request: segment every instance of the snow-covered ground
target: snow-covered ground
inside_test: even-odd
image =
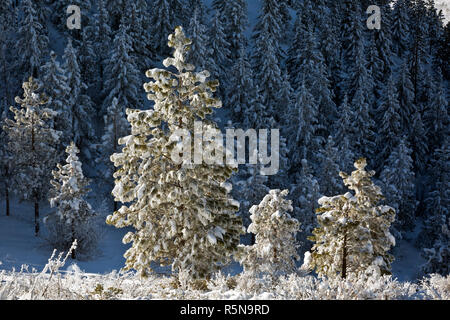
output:
[[[8,217],[4,216],[4,200],[0,204],[0,259],[1,263],[0,270],[6,270],[10,271],[14,268],[19,271],[23,264],[41,271],[54,251],[45,240],[45,227],[41,225],[41,236],[35,238],[34,233],[33,207],[28,203],[18,203],[14,200],[11,207],[12,216]],[[115,228],[102,223],[105,213],[100,213],[99,222],[101,236],[98,252],[90,259],[86,261],[73,261],[69,258],[64,268],[69,268],[74,263],[83,271],[90,273],[106,274],[114,270],[119,271],[124,265],[125,260],[122,256],[129,246],[122,244],[122,238],[128,230]],[[417,278],[420,265],[424,262],[419,250],[408,240],[404,239],[398,242],[394,252],[396,259],[392,265],[394,277],[401,281],[413,281]],[[239,264],[235,263],[224,270],[225,273],[234,275],[241,270]],[[42,206],[42,217],[46,215],[51,209],[47,206]],[[158,272],[167,273],[168,269],[158,269]]]
[[[0,269],[10,270],[14,267],[17,271],[24,263],[31,268],[42,270],[53,251],[45,239],[45,227],[41,224],[41,236],[37,237],[34,236],[34,208],[28,203],[23,203],[19,204],[13,201],[10,218],[5,216],[3,210],[1,210],[0,221],[0,260],[2,263]],[[125,261],[123,255],[127,248],[121,240],[127,230],[122,230],[111,227],[104,224],[100,229],[101,237],[99,245],[99,250],[89,261],[76,261],[76,264],[83,270],[87,272],[98,273],[107,273],[113,270],[118,270],[123,266]],[[50,210],[48,206],[42,206],[42,217],[46,215]],[[71,265],[73,261],[68,261],[67,267]],[[4,209],[4,202],[1,202],[1,208]]]

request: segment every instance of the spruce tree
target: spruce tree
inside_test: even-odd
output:
[[[191,41],[186,38],[181,27],[177,27],[174,34],[169,37],[169,46],[175,49],[173,57],[165,59],[163,63],[166,68],[173,66],[177,71],[154,69],[147,71],[146,75],[154,80],[144,85],[149,99],[155,102],[153,109],[147,111],[127,109],[128,120],[131,125],[131,135],[120,139],[119,143],[124,145],[123,152],[114,154],[111,158],[117,168],[113,193],[117,202],[128,203],[107,218],[107,223],[120,227],[132,226],[137,230],[127,234],[122,241],[133,244],[125,254],[126,262],[126,269],[136,269],[144,277],[151,269],[150,262],[154,261],[162,265],[171,265],[174,272],[188,273],[192,279],[207,278],[227,262],[236,249],[243,230],[241,219],[235,215],[239,205],[228,196],[231,186],[227,182],[234,170],[232,166],[225,164],[208,164],[204,161],[200,164],[179,163],[171,158],[171,153],[178,150],[177,134],[179,139],[180,130],[192,134],[195,120],[203,120],[203,129],[218,129],[214,122],[205,120],[205,116],[211,113],[213,108],[220,107],[222,103],[211,94],[216,91],[217,81],[207,81],[208,71],[197,73],[191,72],[195,67],[185,62]],[[185,152],[193,153],[192,145],[188,144]]]
[[[320,226],[313,231],[313,236],[309,239],[315,243],[310,252],[306,253],[304,266],[314,270],[321,276],[346,278],[351,274],[359,274],[370,268],[381,274],[389,274],[393,256],[387,253],[395,243],[395,238],[389,233],[389,228],[395,217],[395,212],[392,207],[377,204],[383,198],[380,188],[372,183],[371,178],[376,172],[364,170],[367,164],[366,159],[362,158],[355,162],[355,171],[350,175],[340,172],[345,185],[355,192],[331,197],[322,197],[319,201],[320,207],[317,211],[317,221]]]
[[[229,82],[230,88],[233,88],[229,94],[227,107],[230,109],[232,117],[233,123],[240,123],[245,128],[259,128],[256,124],[256,119],[257,115],[255,111],[256,105],[256,101],[258,91],[255,87],[255,81],[251,66],[245,49],[241,49],[238,59],[235,61],[231,71]]]
[[[354,128],[352,124],[352,120],[354,117],[354,111],[350,107],[347,96],[346,94],[338,111],[339,117],[335,124],[335,139],[338,150],[340,155],[339,166],[341,170],[345,170],[349,169],[354,158],[353,147],[353,139],[356,133]]]
[[[400,113],[402,124],[402,130],[406,131],[410,125],[411,117],[416,111],[417,107],[415,103],[414,89],[413,84],[411,80],[411,75],[408,67],[408,63],[404,62],[401,66],[399,71],[397,87],[398,91],[400,108]]]
[[[321,193],[325,195],[330,195],[338,193],[342,190],[341,183],[339,175],[340,170],[339,163],[340,154],[333,137],[329,136],[325,145],[320,151],[320,159],[321,163],[320,168],[320,173],[319,177]]]
[[[246,176],[241,178],[241,180],[236,183],[236,189],[235,195],[240,201],[240,214],[243,219],[244,226],[248,226],[250,223],[250,218],[248,214],[249,210],[252,206],[257,204],[270,190],[268,186],[268,176],[260,175],[260,165],[248,165],[244,170],[240,170],[240,175],[246,174]]]
[[[297,234],[297,238],[301,248],[301,252],[304,252],[310,249],[310,245],[306,240],[316,226],[315,215],[314,213],[317,208],[317,201],[320,197],[320,189],[319,182],[313,174],[312,169],[306,159],[301,160],[301,169],[295,178],[295,182],[292,186],[291,191],[291,199],[293,200],[294,212],[294,217],[302,224],[302,232]]]
[[[123,17],[123,23],[127,26],[129,35],[131,39],[131,43],[132,51],[129,53],[133,56],[140,71],[145,70],[151,63],[155,53],[151,49],[151,45],[150,36],[147,29],[145,28],[146,24],[145,18],[147,5],[142,0],[135,3],[131,3],[127,5],[125,14]]]
[[[38,74],[38,71],[42,63],[43,59],[48,53],[48,38],[41,23],[38,20],[36,9],[31,0],[23,0],[21,4],[22,15],[19,21],[18,32],[18,38],[16,44],[16,48],[20,58],[18,62],[19,66],[18,67],[26,74],[30,74],[37,78]]]
[[[450,244],[450,215],[449,211],[450,203],[450,185],[449,181],[450,169],[449,165],[450,151],[448,136],[443,142],[441,147],[437,148],[434,152],[432,160],[430,164],[433,182],[425,200],[427,217],[418,239],[418,243],[420,247],[425,248],[423,254],[427,261],[422,267],[422,271],[426,273],[439,273],[445,276],[449,271],[449,262],[450,254],[449,250]]]
[[[442,74],[439,69],[436,73],[436,77],[434,81],[433,89],[431,91],[432,96],[430,105],[424,110],[424,124],[427,129],[427,135],[429,143],[429,149],[438,146],[449,134],[449,116],[448,101],[446,95],[445,84],[442,78]]]
[[[247,1],[243,0],[220,0],[222,1],[213,2],[213,6],[217,12],[223,12],[224,18],[226,40],[229,44],[230,54],[229,59],[235,62],[239,55],[241,50],[247,47],[247,40],[244,34],[248,25],[248,13],[247,15],[248,8]]]
[[[228,86],[231,88],[238,88],[232,86],[228,78],[228,66],[232,64],[230,57],[231,56],[230,45],[226,40],[225,27],[226,27],[225,20],[223,13],[217,12],[213,16],[209,30],[209,39],[210,55],[209,59],[213,62],[210,68],[211,76],[220,80],[221,86],[218,92],[223,99],[226,95]],[[235,90],[230,90],[231,95]],[[239,53],[239,58],[241,57],[241,53]]]
[[[98,0],[97,7],[97,12],[94,16],[94,29],[95,39],[94,46],[96,54],[98,65],[98,84],[97,86],[99,89],[101,93],[103,89],[103,81],[108,55],[108,47],[111,40],[111,29],[109,25],[109,15],[105,5],[105,0]]]
[[[172,32],[176,25],[183,21],[183,13],[185,11],[180,0],[155,0],[151,8],[150,27],[151,25],[150,33],[152,36],[152,46],[158,55],[162,56],[166,56],[170,53],[167,47],[167,41],[168,37]]]
[[[380,178],[383,183],[386,194],[386,201],[396,210],[397,214],[396,222],[394,225],[398,231],[410,231],[414,228],[416,204],[415,195],[416,195],[415,180],[415,175],[413,169],[413,162],[411,156],[411,150],[408,146],[408,142],[405,138],[401,138],[397,147],[391,152],[384,169],[381,173]]]
[[[118,144],[119,138],[125,136],[129,133],[129,125],[125,116],[123,108],[119,103],[117,98],[113,98],[112,105],[108,107],[106,115],[104,115],[104,133],[101,139],[100,150],[100,154],[96,161],[104,165],[104,169],[101,176],[102,180],[104,180],[105,184],[109,186],[113,185],[114,180],[113,175],[114,171],[114,167],[109,158],[112,154],[119,152],[121,148]],[[117,202],[114,202],[114,211],[118,210]]]
[[[0,85],[2,92],[2,98],[0,98],[0,109],[7,108],[7,104],[10,99],[11,92],[9,87],[12,86],[13,79],[11,79],[13,74],[13,70],[12,65],[13,60],[11,57],[11,47],[13,47],[13,40],[12,33],[14,25],[13,20],[14,19],[12,7],[9,0],[0,2],[0,78],[2,82]]]
[[[46,94],[51,100],[48,106],[57,113],[53,120],[53,128],[58,131],[67,132],[70,130],[70,126],[67,120],[70,113],[68,101],[68,96],[71,90],[68,85],[68,81],[65,70],[61,66],[57,59],[56,53],[52,51],[50,54],[50,60],[41,68],[42,76],[42,80]]]
[[[278,1],[272,0],[264,0],[258,21],[254,29],[254,33],[253,37],[255,48],[253,59],[253,63],[255,70],[255,77],[259,79],[259,93],[262,103],[266,109],[267,117],[272,117],[277,121],[281,121],[280,117],[283,113],[284,106],[282,106],[280,101],[283,84],[282,79],[281,61],[282,55],[280,40],[281,37],[280,32],[281,27],[279,13],[279,6]]]
[[[318,112],[323,115],[319,121],[321,125],[321,131],[326,131],[336,116],[335,114],[336,108],[333,98],[333,93],[330,86],[330,82],[324,58],[321,52],[318,48],[318,40],[310,18],[302,15],[298,12],[294,40],[288,52],[288,69],[291,82],[294,89],[298,90],[304,81],[306,86],[318,102]],[[325,138],[327,137],[326,132],[322,132]]]
[[[400,57],[404,57],[405,53],[409,48],[409,44],[411,35],[411,31],[409,27],[409,20],[410,20],[408,7],[407,0],[399,0],[395,2],[394,8],[392,14],[392,38],[394,46],[394,52]]]
[[[293,152],[290,156],[292,168],[298,167],[302,159],[310,159],[319,149],[322,140],[320,136],[317,135],[318,127],[318,107],[314,97],[303,82],[298,91],[295,101],[292,105],[288,127],[289,136],[291,137],[289,147]]]
[[[138,106],[142,106],[144,102],[139,93],[138,88],[140,88],[140,80],[139,71],[134,59],[130,55],[132,51],[132,40],[129,34],[129,30],[124,23],[122,23],[114,39],[112,48],[105,72],[104,91],[105,98],[103,102],[103,109],[105,114],[107,109],[111,105],[114,98],[117,98],[119,104],[124,110],[128,108],[134,108]]]
[[[88,249],[92,247],[93,234],[92,221],[94,214],[90,205],[85,199],[86,195],[90,191],[88,187],[90,181],[84,177],[82,170],[82,165],[78,158],[79,150],[73,142],[66,148],[67,157],[65,165],[57,164],[57,170],[52,170],[53,180],[50,182],[52,186],[49,199],[51,207],[56,207],[56,218],[51,225],[47,216],[46,223],[52,232],[53,244],[62,250],[69,250],[75,240],[77,241],[77,249],[71,251],[71,258],[76,260],[78,252],[83,253],[87,253]]]
[[[15,171],[15,181],[14,192],[23,200],[28,200],[34,202],[35,222],[35,235],[38,236],[40,227],[39,220],[39,203],[47,197],[51,172],[56,164],[57,158],[57,151],[61,133],[50,127],[49,123],[55,116],[57,112],[41,106],[48,103],[48,98],[44,95],[38,93],[42,86],[34,79],[30,77],[29,81],[23,84],[24,98],[16,97],[16,102],[22,106],[19,108],[11,107],[10,109],[14,114],[14,120],[6,119],[4,129],[8,135],[8,146],[14,163]]]
[[[376,139],[379,150],[377,157],[377,163],[381,169],[385,162],[394,149],[396,148],[400,141],[400,138],[404,133],[401,115],[400,105],[398,99],[398,94],[392,74],[384,87],[383,93],[378,111],[380,119],[378,123],[378,134]]]
[[[196,6],[193,16],[190,21],[188,29],[189,38],[192,42],[191,49],[188,54],[188,62],[191,64],[196,66],[199,70],[210,69],[210,65],[214,70],[214,62],[212,59],[212,55],[211,49],[208,45],[209,39],[206,27],[202,22],[202,18],[200,9]]]
[[[66,121],[68,122],[68,130],[64,132],[63,142],[67,145],[71,140],[80,148],[82,148],[85,156],[89,156],[88,143],[91,139],[93,135],[93,129],[90,120],[93,108],[91,99],[86,93],[87,86],[82,79],[77,49],[73,47],[71,39],[70,38],[64,52],[63,58],[64,62],[63,66],[67,80],[67,85],[70,89],[67,95],[66,106],[68,113],[68,117]]]

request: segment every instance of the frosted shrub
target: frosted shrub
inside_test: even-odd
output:
[[[185,289],[174,286],[174,278],[165,276],[149,275],[148,279],[142,279],[136,272],[119,273],[115,271],[108,274],[93,274],[85,273],[75,267],[70,270],[62,270],[70,253],[56,255],[56,251],[41,273],[34,270],[29,271],[25,265],[19,272],[0,270],[0,299],[38,299],[61,300],[73,299],[78,300],[153,299],[222,299],[245,300],[253,299],[322,300],[364,300],[429,299],[450,300],[450,276],[445,277],[434,274],[422,279],[419,285],[406,282],[400,282],[389,276],[380,276],[372,272],[357,276],[351,274],[347,279],[335,278],[318,278],[310,275],[304,276],[293,274],[282,276],[275,283],[269,275],[258,278],[247,272],[234,276],[217,274],[208,282],[206,290]]]
[[[289,213],[293,210],[290,200],[284,199],[289,190],[272,190],[264,198],[259,205],[252,206],[250,210],[251,215],[250,218],[252,222],[247,230],[255,235],[255,244],[251,246],[241,246],[240,261],[244,265],[244,270],[253,273],[265,273],[274,276],[291,273],[295,271],[295,261],[299,259],[296,251],[297,247],[296,242],[296,234],[299,228],[299,224],[298,220],[292,218]]]
[[[92,252],[97,242],[97,234],[94,229],[92,224],[94,213],[89,203],[84,200],[86,194],[90,191],[88,187],[89,181],[83,175],[81,164],[77,155],[79,151],[73,142],[67,147],[66,152],[68,156],[64,165],[58,164],[57,169],[52,172],[54,178],[51,182],[52,187],[50,199],[50,205],[56,208],[56,213],[45,219],[46,224],[50,232],[49,242],[57,248],[63,250],[69,249],[73,241],[77,240],[79,244],[77,252],[85,255]],[[76,258],[75,250],[72,250],[72,259]]]
[[[423,296],[422,299],[445,300],[450,300],[450,274],[446,276],[447,277],[437,274],[431,274],[426,277],[420,282],[421,288],[421,292]]]

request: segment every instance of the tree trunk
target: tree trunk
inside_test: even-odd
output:
[[[114,201],[113,210],[115,213],[118,209],[118,202]]]
[[[39,224],[39,202],[37,201],[36,200],[34,204],[35,214],[35,236],[38,236],[40,227]]]
[[[9,193],[8,186],[6,186],[5,189],[5,194],[6,210],[6,216],[10,216],[10,210]]]
[[[251,233],[251,245],[254,245],[256,241],[255,236],[255,234]]]
[[[75,234],[73,222],[72,222],[71,227],[71,229],[72,235],[71,243],[72,245],[75,240]],[[76,259],[76,255],[75,250],[77,249],[73,249],[71,253],[71,257],[74,261]]]
[[[348,256],[347,249],[347,232],[345,232],[344,236],[344,240],[342,256],[342,275],[341,273],[342,279],[346,279],[347,273],[347,254]]]

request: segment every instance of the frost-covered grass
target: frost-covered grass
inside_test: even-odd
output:
[[[146,279],[139,278],[134,272],[121,273],[115,272],[104,274],[85,273],[77,268],[73,268],[69,271],[60,271],[66,262],[67,256],[53,254],[42,271],[30,270],[27,266],[23,266],[20,271],[8,271],[4,270],[0,272],[0,300],[42,300],[102,300],[119,299],[123,300],[160,299],[230,299],[234,300],[247,299],[281,300],[360,299],[376,299],[380,300],[391,299],[429,299],[450,300],[450,276],[429,275],[417,283],[400,282],[389,276],[369,276],[344,280],[339,279],[329,280],[318,279],[312,275],[296,274],[273,279],[269,276],[257,277],[243,273],[234,276],[218,274],[210,281],[197,283],[196,289],[190,288],[172,277],[160,275],[153,275]]]

